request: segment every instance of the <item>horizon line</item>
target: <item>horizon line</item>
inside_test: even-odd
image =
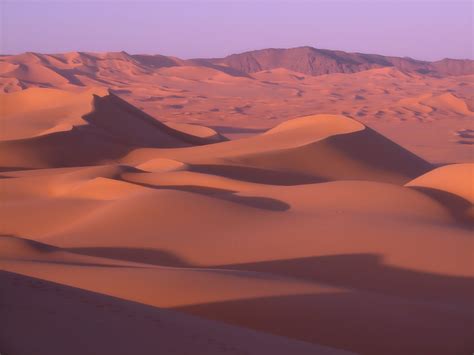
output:
[[[16,53],[2,53],[0,50],[0,56],[13,56],[31,53],[36,54],[53,55],[71,53],[94,53],[98,54],[105,53],[124,53],[130,55],[146,55],[155,56],[159,55],[167,57],[172,57],[184,60],[213,59],[220,59],[235,55],[266,50],[287,50],[304,48],[308,48],[316,50],[338,52],[342,52],[351,54],[374,55],[385,57],[390,57],[410,59],[423,62],[434,62],[446,60],[474,61],[474,57],[470,58],[461,58],[445,57],[438,59],[431,60],[423,59],[419,59],[411,56],[397,55],[389,55],[377,53],[372,53],[356,51],[352,51],[337,49],[320,48],[307,45],[301,45],[303,46],[287,47],[268,47],[238,51],[221,56],[199,57],[188,57],[190,58],[181,57],[171,54],[166,54],[155,52],[138,52],[134,53],[123,50],[70,50],[54,52],[24,51]]]

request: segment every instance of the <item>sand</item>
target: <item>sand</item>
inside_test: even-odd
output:
[[[0,58],[1,93],[0,182],[0,313],[9,326],[0,328],[0,354],[86,354],[93,347],[100,354],[397,354],[469,354],[474,346],[472,339],[474,279],[472,141],[472,105],[466,96],[472,87],[470,75],[429,75],[386,67],[366,68],[361,71],[315,76],[281,67],[245,74],[222,62],[189,62],[165,56],[133,56],[123,53],[26,54]]]
[[[428,161],[437,164],[472,162],[473,103],[472,99],[473,67],[472,61],[447,60],[431,63],[409,59],[378,56],[365,56],[337,51],[323,51],[304,47],[295,49],[242,54],[222,60],[183,60],[173,57],[128,54],[124,52],[110,53],[93,53],[75,52],[52,55],[33,53],[0,57],[0,87],[5,92],[28,91],[28,88],[57,89],[76,92],[94,88],[103,90],[111,89],[129,102],[168,125],[185,124],[181,130],[191,129],[191,134],[219,140],[219,135],[234,138],[263,132],[289,119],[316,114],[331,114],[342,115],[357,119]],[[57,125],[50,123],[52,114],[37,114],[34,124],[26,123],[18,128],[22,119],[7,120],[8,124],[0,133],[4,137],[25,138],[35,132],[43,133]],[[260,71],[243,72],[238,69],[245,69],[245,59],[250,57],[262,62]],[[18,73],[19,68],[30,68],[22,74]],[[338,67],[333,61],[345,64]],[[319,65],[310,65],[316,59]],[[66,130],[64,125],[56,128]]]

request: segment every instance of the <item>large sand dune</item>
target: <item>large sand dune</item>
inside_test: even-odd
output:
[[[30,89],[12,94],[3,94],[6,113],[4,119],[6,139],[0,141],[0,166],[7,168],[40,168],[58,166],[76,166],[96,164],[109,159],[116,159],[137,147],[181,147],[206,144],[224,140],[226,139],[209,129],[185,125],[184,130],[180,130],[181,126],[169,126],[160,122],[149,115],[123,100],[113,93],[103,96],[96,95],[92,98],[90,92],[70,93],[49,89],[45,91],[38,89]],[[40,132],[30,131],[42,122],[36,118],[40,115],[49,119],[44,123],[53,126]],[[35,106],[41,105],[47,110],[38,110]],[[67,145],[67,150],[61,149]]]
[[[283,55],[250,53],[238,58],[187,61],[165,56],[131,55],[124,53],[28,54],[0,57],[1,95],[0,170],[0,317],[8,325],[0,328],[0,354],[205,354],[469,354],[474,346],[472,332],[474,297],[473,180],[471,163],[436,166],[436,162],[472,161],[472,105],[468,99],[471,76],[464,75],[468,64],[433,63],[337,53],[339,66],[325,76],[281,64],[293,63],[294,52]],[[237,66],[248,56],[260,61],[261,71]],[[376,130],[391,132],[390,139]]]
[[[185,132],[209,138],[214,135],[217,141],[221,139],[220,134],[232,138],[261,133],[289,119],[316,114],[334,114],[347,116],[358,120],[433,163],[468,162],[472,160],[472,138],[474,107],[472,99],[474,67],[473,61],[448,59],[437,62],[428,62],[411,59],[323,50],[304,47],[285,50],[273,49],[243,53],[219,59],[201,59],[187,60],[159,55],[134,55],[123,52],[95,53],[76,52],[57,54],[26,53],[19,55],[0,57],[0,87],[2,92],[31,91],[28,95],[0,96],[1,107],[14,108],[7,116],[14,115],[0,131],[0,139],[26,138],[35,135],[67,130],[78,122],[79,97],[73,99],[66,113],[64,105],[74,97],[67,99],[65,94],[46,94],[48,89],[78,93],[90,89],[101,95],[109,88],[135,106],[172,127],[178,124]],[[31,96],[35,96],[33,88],[40,88],[39,100],[48,100],[42,96],[55,97],[65,102],[53,101],[41,108],[49,112],[38,112]],[[196,129],[195,125],[213,127],[218,133]],[[28,103],[30,114],[26,117],[20,112],[26,108],[21,102]],[[4,104],[4,99],[12,102]]]

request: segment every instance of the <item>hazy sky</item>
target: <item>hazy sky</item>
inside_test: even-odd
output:
[[[440,1],[425,0],[405,1],[401,0],[343,1],[300,0],[272,1],[225,0],[217,1],[204,0],[144,1],[64,1],[45,1],[1,0],[0,53],[17,53],[27,51],[34,51],[50,53],[69,51],[117,51],[124,50],[131,53],[158,53],[186,58],[199,57],[216,57],[247,50],[271,47],[293,47],[306,45],[323,48],[412,57],[420,59],[463,58],[473,58],[473,0],[448,0]]]

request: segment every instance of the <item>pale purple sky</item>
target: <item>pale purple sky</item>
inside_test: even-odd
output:
[[[1,0],[0,52],[6,54],[30,51],[53,53],[69,51],[117,51],[124,50],[130,53],[157,53],[185,58],[204,57],[218,57],[242,51],[272,47],[282,48],[308,45],[312,47],[412,57],[419,59],[435,60],[445,58],[473,58],[473,1],[394,0],[331,0],[289,0],[283,1],[261,0],[233,0],[115,1],[111,0],[99,1],[88,0],[76,1],[45,1]]]

